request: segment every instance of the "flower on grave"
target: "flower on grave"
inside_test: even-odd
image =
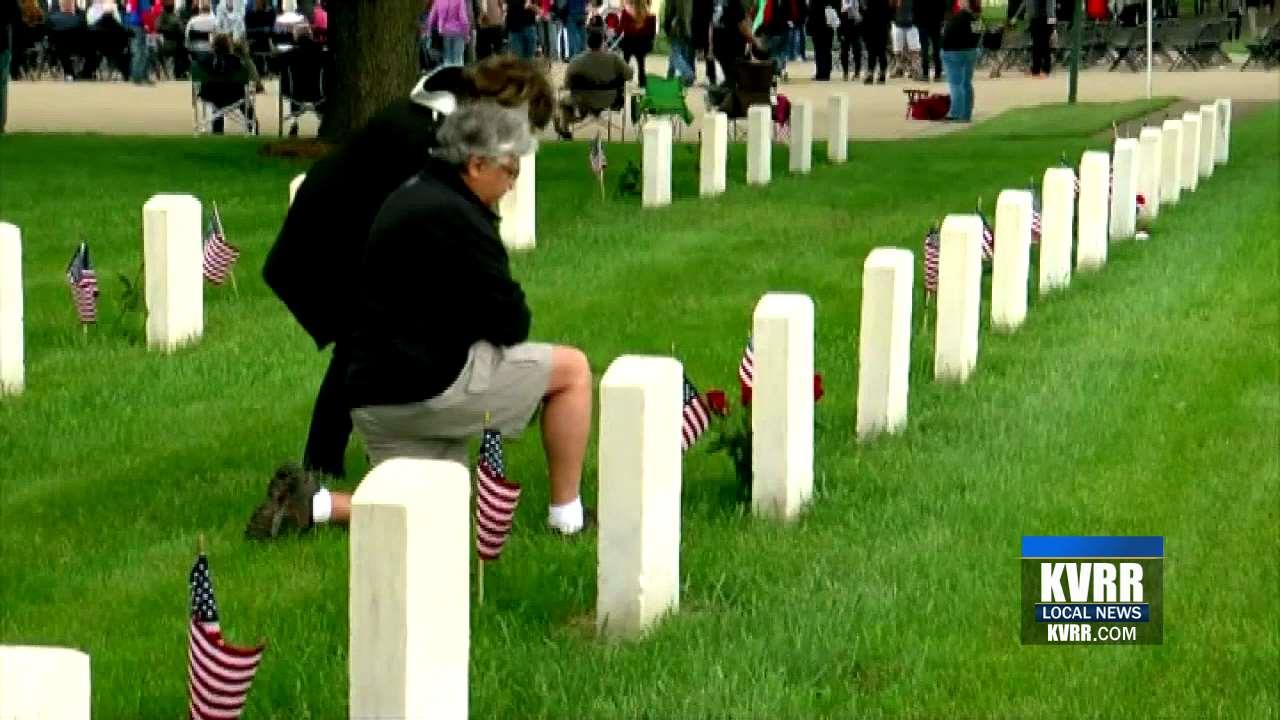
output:
[[[725,452],[733,463],[739,483],[739,499],[744,502],[749,501],[751,496],[752,468],[752,449],[751,416],[752,386],[740,380],[741,412],[731,412],[724,391],[714,390],[706,392],[708,406],[722,419],[716,424],[716,428],[708,452]],[[814,403],[820,401],[825,395],[824,379],[821,373],[815,373],[812,380]]]
[[[712,413],[721,417],[727,417],[729,414],[729,409],[727,396],[724,390],[716,389],[712,389],[705,393],[707,404]]]

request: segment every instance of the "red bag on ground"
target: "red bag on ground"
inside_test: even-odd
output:
[[[933,94],[914,101],[910,107],[910,118],[920,120],[944,120],[948,113],[950,108],[950,96],[943,94]]]

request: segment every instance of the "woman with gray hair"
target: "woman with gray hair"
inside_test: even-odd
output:
[[[592,380],[586,356],[576,348],[527,341],[532,317],[520,285],[512,278],[493,207],[512,187],[520,171],[520,157],[536,149],[525,109],[485,100],[462,105],[444,121],[437,134],[439,144],[424,170],[388,197],[375,219],[362,265],[358,270],[360,294],[351,316],[350,356],[344,387],[353,420],[374,465],[393,457],[447,459],[467,464],[467,440],[490,428],[506,436],[519,435],[540,408],[542,441],[548,464],[550,499],[548,523],[556,533],[577,534],[589,523],[578,493],[591,420]],[[276,474],[267,500],[255,513],[250,536],[274,537],[284,521],[302,530],[323,522],[347,523],[350,515],[350,496],[321,488],[313,475],[285,468]]]

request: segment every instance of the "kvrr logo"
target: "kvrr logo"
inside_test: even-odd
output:
[[[1162,618],[1163,538],[1156,536],[1024,536],[1022,543],[1022,641],[1027,644],[1084,643],[1133,643],[1158,644],[1162,642]]]
[[[1041,562],[1041,603],[1085,603],[1143,603],[1143,566],[1135,562]]]

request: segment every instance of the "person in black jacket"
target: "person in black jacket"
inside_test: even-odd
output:
[[[1057,15],[1055,0],[1026,0],[1026,14],[1032,39],[1031,73],[1033,77],[1049,76],[1053,62],[1051,50],[1051,39],[1055,28]]]
[[[520,286],[511,276],[508,257],[498,233],[499,218],[491,209],[512,187],[520,171],[520,158],[537,147],[523,110],[483,100],[463,104],[440,125],[438,146],[425,170],[391,194],[376,216],[363,259],[356,268],[358,290],[350,318],[346,398],[374,465],[394,457],[452,460],[467,465],[467,439],[490,429],[507,436],[520,434],[539,409],[550,484],[549,526],[565,535],[580,532],[587,522],[580,498],[580,479],[591,422],[592,382],[587,358],[576,348],[528,342],[531,314]],[[317,523],[349,521],[350,496],[320,488],[312,476],[284,468],[273,478],[266,501],[255,510],[246,534],[252,538],[272,538],[282,529],[306,529]]]
[[[808,0],[806,28],[814,43],[815,81],[829,81],[832,68],[832,51],[835,28],[830,21],[835,20],[835,26],[839,25],[837,5],[837,0]]]
[[[867,67],[864,83],[869,85],[875,82],[884,84],[886,80],[888,62],[887,51],[889,32],[893,11],[888,0],[864,0],[861,29],[861,36],[867,52]],[[880,69],[876,78],[877,65]]]
[[[942,75],[941,48],[941,31],[948,0],[915,0],[914,17],[919,34],[921,59],[921,77],[925,80],[929,79],[932,59],[933,80],[940,80]]]
[[[340,148],[311,167],[301,184],[263,269],[264,279],[321,349],[334,344],[333,356],[317,395],[303,458],[303,468],[335,477],[345,476],[344,457],[352,426],[343,387],[347,369],[345,341],[355,293],[351,284],[350,269],[360,263],[375,216],[388,196],[421,168],[435,142],[438,123],[462,101],[480,97],[493,98],[507,107],[526,106],[531,126],[542,129],[550,120],[554,98],[545,77],[529,63],[507,56],[493,56],[466,68],[443,68],[420,82],[410,96],[385,108]]]
[[[951,105],[946,120],[971,122],[974,99],[972,79],[976,63],[977,48],[982,36],[982,26],[978,16],[980,12],[980,0],[965,0],[965,6],[948,19],[944,28],[942,40],[942,58],[951,95]]]

